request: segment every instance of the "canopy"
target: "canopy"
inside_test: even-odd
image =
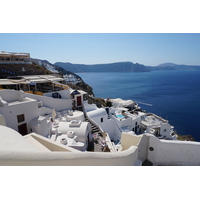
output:
[[[80,94],[77,90],[74,90],[71,94],[73,95]]]
[[[16,83],[11,81],[7,79],[0,79],[0,85],[19,85],[19,83]]]
[[[54,108],[53,107],[52,114],[52,118],[55,118],[56,116],[56,112]]]

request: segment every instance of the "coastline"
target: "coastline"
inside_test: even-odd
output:
[[[200,137],[198,135],[200,128],[196,125],[198,124],[197,119],[198,119],[197,112],[192,112],[198,105],[198,100],[200,95],[198,91],[198,82],[200,82],[198,78],[199,71],[190,70],[188,71],[157,71],[150,73],[82,73],[82,79],[90,85],[93,89],[95,97],[99,97],[104,99],[109,98],[121,98],[125,100],[131,99],[136,102],[144,102],[147,104],[154,104],[151,106],[141,104],[141,107],[145,110],[156,114],[169,121],[175,128],[176,132],[181,135],[189,135],[188,138],[194,137],[195,141],[200,141]],[[186,126],[185,122],[189,123],[189,126]],[[189,80],[188,77],[192,77]]]

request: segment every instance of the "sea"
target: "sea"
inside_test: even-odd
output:
[[[174,71],[162,71],[140,72],[132,72],[92,73],[77,73],[84,81],[92,87],[95,97],[104,98],[120,98],[126,100],[132,100],[139,104],[140,108],[149,112],[154,113],[169,121],[169,122],[180,135],[191,135],[196,141],[200,142],[200,75],[200,71],[196,70],[178,70]]]

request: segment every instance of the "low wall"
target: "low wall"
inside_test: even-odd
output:
[[[147,155],[149,143],[149,134],[138,135],[134,135],[129,133],[122,133],[121,138],[121,150],[125,150],[129,148],[129,147],[133,145],[138,147],[138,160],[139,158],[142,162],[146,160],[147,159]]]
[[[155,164],[156,165],[174,165],[183,166],[181,165],[189,166],[200,165],[200,144],[199,142],[181,141],[160,140],[152,136],[149,139],[148,160]]]
[[[128,149],[124,151],[116,153],[94,152],[87,152],[75,153],[69,152],[71,153],[65,152],[40,152],[36,154],[35,152],[17,152],[5,151],[1,151],[0,158],[0,165],[3,166],[133,166],[136,164],[138,153],[138,148],[133,146]]]
[[[43,102],[43,106],[46,106],[51,108],[55,108],[56,111],[58,111],[66,109],[72,109],[72,99],[56,99],[51,97],[47,97],[43,96],[35,95],[27,93],[26,92],[26,96],[36,100],[41,101]]]

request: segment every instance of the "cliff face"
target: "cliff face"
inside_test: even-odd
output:
[[[76,74],[70,71],[68,71],[61,67],[51,64],[49,61],[45,60],[40,60],[43,64],[47,64],[50,65],[56,70],[60,73],[64,75],[70,75],[71,74],[78,79],[78,78],[82,80],[82,78]]]
[[[74,73],[89,72],[146,72],[151,71],[148,69],[143,65],[137,63],[135,64],[131,62],[121,62],[106,64],[85,65],[83,64],[74,64],[70,63],[56,62],[54,65],[64,68],[66,70],[70,71]]]
[[[80,83],[75,84],[77,85],[70,84],[72,83],[67,83],[68,86],[75,90],[82,90],[86,92],[90,95],[94,96],[93,90],[91,86],[90,86],[84,82],[80,82]]]

